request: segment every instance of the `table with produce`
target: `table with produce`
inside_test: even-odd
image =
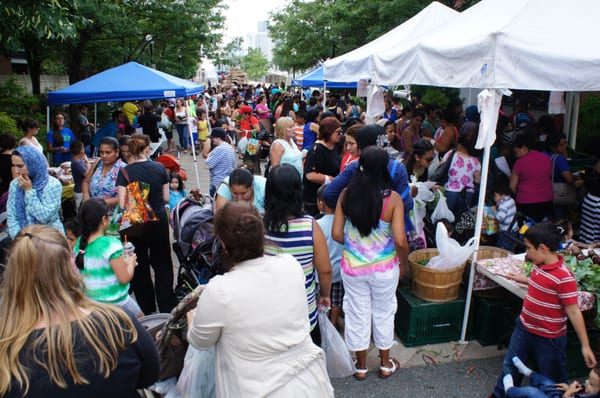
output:
[[[527,289],[527,285],[508,278],[509,274],[520,274],[528,277],[534,266],[532,262],[525,259],[524,255],[518,255],[509,257],[480,260],[476,262],[476,272],[474,277],[473,286],[474,291],[480,291],[494,288],[500,285],[521,298],[525,296]],[[597,301],[600,296],[600,250],[583,250],[583,253],[576,256],[564,255],[565,263],[573,273],[577,281],[579,290],[579,306],[582,311],[598,309]],[[596,313],[595,323],[600,326],[600,318]]]

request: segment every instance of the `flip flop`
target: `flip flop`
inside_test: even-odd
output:
[[[391,357],[390,356],[389,361],[392,365],[391,367],[386,367],[382,365],[380,365],[378,373],[378,376],[383,379],[385,379],[391,376],[397,371],[399,367],[399,363],[397,359]]]

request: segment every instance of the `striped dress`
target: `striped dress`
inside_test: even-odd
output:
[[[313,264],[313,217],[307,215],[297,218],[288,220],[288,233],[279,236],[273,235],[267,232],[265,236],[265,254],[270,255],[275,255],[283,253],[291,254],[302,266],[304,273],[311,331],[317,326],[317,304],[316,273]]]

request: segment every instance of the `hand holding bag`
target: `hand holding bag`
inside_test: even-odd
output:
[[[318,316],[318,322],[320,329],[322,341],[321,346],[325,354],[326,366],[328,374],[330,378],[340,378],[347,377],[355,373],[355,369],[350,352],[347,347],[345,341],[335,328],[327,316],[325,311],[319,309]]]
[[[553,199],[553,204],[558,205],[574,205],[577,197],[577,190],[573,185],[566,182],[555,182],[554,176],[556,159],[558,155],[554,154],[556,155],[552,155],[552,173]]]

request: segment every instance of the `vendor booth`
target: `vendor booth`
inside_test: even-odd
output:
[[[485,196],[491,146],[495,139],[495,132],[502,95],[510,95],[509,88],[555,91],[600,91],[600,74],[597,67],[600,63],[600,46],[590,46],[588,38],[594,37],[597,29],[596,16],[600,14],[600,2],[593,0],[581,0],[575,5],[557,0],[484,0],[438,26],[414,41],[362,57],[362,64],[361,76],[368,75],[373,83],[406,84],[417,84],[450,87],[470,87],[482,89],[478,97],[478,107],[481,114],[481,123],[476,147],[484,150],[480,193],[478,208],[483,208]],[[354,77],[352,72],[344,73],[343,69],[333,68],[335,59],[324,64],[324,77],[343,81]],[[465,340],[475,271],[471,268],[460,340]],[[479,237],[482,229],[483,212],[477,212],[474,236]],[[471,263],[474,268],[477,250]]]

